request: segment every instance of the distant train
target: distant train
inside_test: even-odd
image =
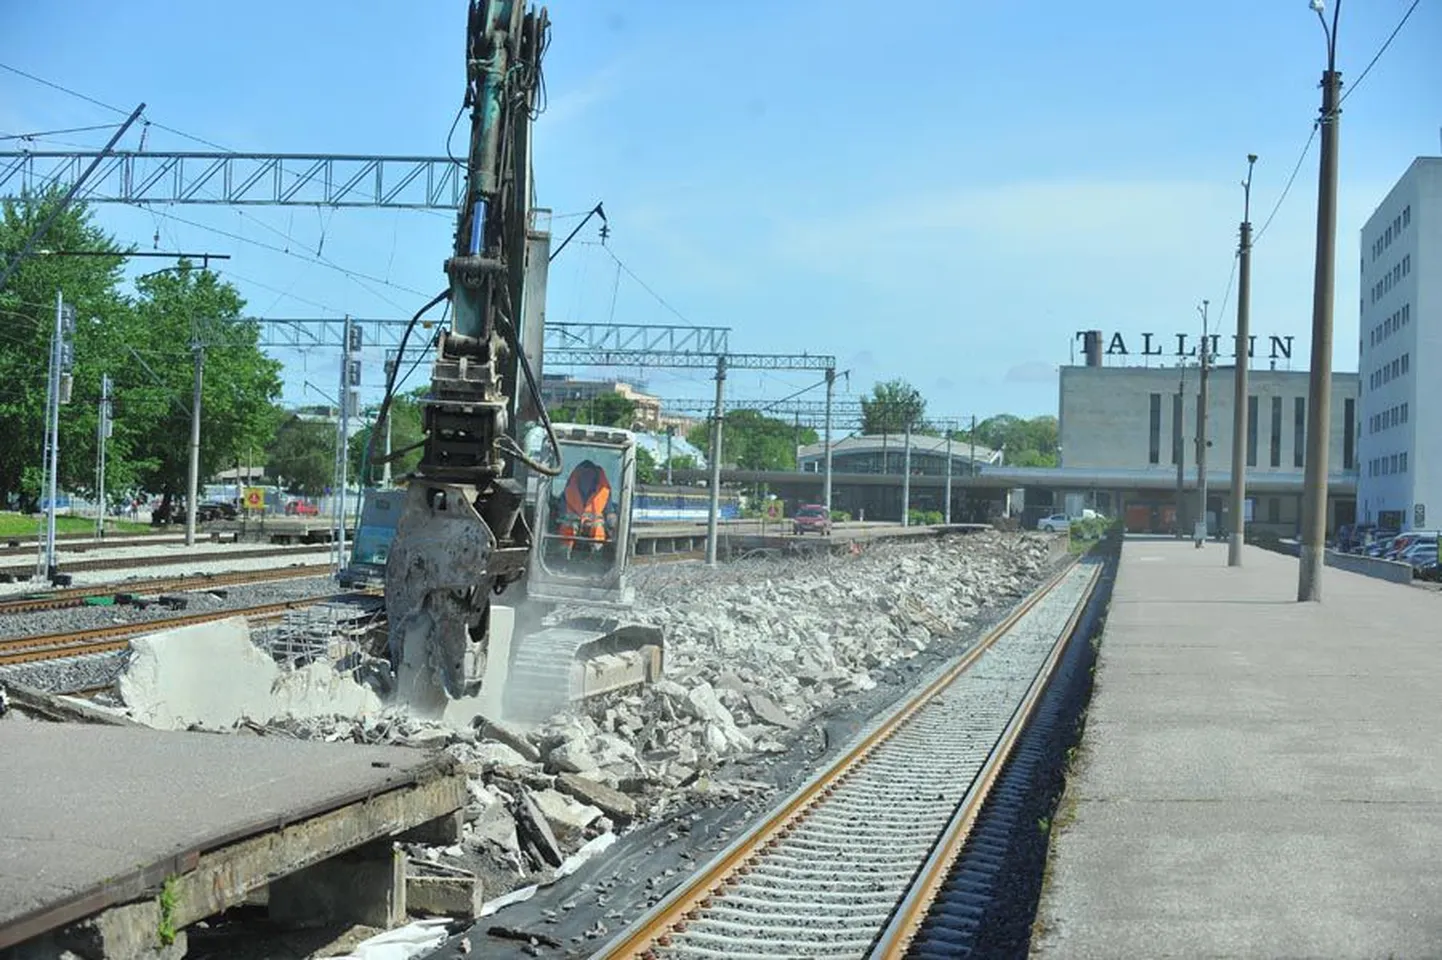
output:
[[[633,520],[640,523],[683,522],[705,522],[709,516],[710,494],[705,488],[642,484],[637,486],[633,506]],[[722,490],[719,502],[719,519],[740,519],[742,506],[736,493]]]

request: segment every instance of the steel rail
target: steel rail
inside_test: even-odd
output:
[[[88,560],[62,562],[61,572],[87,572],[148,566],[161,566],[192,563],[221,563],[245,559],[283,558],[334,550],[332,546],[325,544],[296,547],[250,549],[222,552],[189,553],[176,555],[153,555],[119,558],[99,558]],[[34,563],[21,566],[0,568],[0,574],[29,577],[34,571]]]
[[[1074,558],[1039,586],[953,664],[911,696],[872,730],[654,907],[594,955],[598,958],[653,957],[672,944],[672,934],[684,934],[690,921],[696,920],[722,895],[750,872],[752,862],[776,850],[798,825],[844,788],[867,760],[915,716],[968,671],[1007,634],[1068,578],[1077,563]],[[818,858],[817,867],[827,870],[837,869]],[[1054,645],[1062,648],[1068,635],[1064,632]],[[1094,576],[1087,585],[1086,597],[1096,584]]]
[[[253,584],[284,580],[328,576],[332,569],[329,563],[255,571],[239,571],[153,579],[72,588],[44,594],[0,601],[0,616],[84,606],[87,599],[125,593],[136,594],[154,594],[162,592],[204,590],[217,587]]]
[[[16,637],[0,639],[0,665],[5,665],[124,650],[134,636],[235,617],[244,617],[250,620],[276,619],[289,611],[332,601],[341,601],[370,596],[363,593],[343,593],[284,601],[268,604],[173,617],[30,637]]]
[[[882,931],[870,955],[870,960],[893,960],[904,957],[956,862],[989,795],[1053,677],[1057,665],[1087,608],[1084,601],[1074,609],[1042,668],[1015,712],[1005,732],[933,850],[887,925]],[[1096,566],[1084,596],[1090,596],[1101,576],[1102,566]]]

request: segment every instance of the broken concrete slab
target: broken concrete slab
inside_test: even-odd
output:
[[[563,773],[557,776],[557,788],[565,792],[584,804],[589,804],[597,808],[621,825],[628,824],[637,817],[637,805],[634,799],[619,791],[590,778],[575,774]]]
[[[747,702],[755,716],[766,723],[787,729],[794,729],[799,726],[799,722],[786,713],[781,707],[764,694],[758,691],[753,691],[747,697]]]
[[[154,633],[131,641],[131,658],[118,680],[119,693],[133,719],[158,729],[183,729],[195,725],[212,729],[228,729],[245,719],[267,722],[280,717],[358,716],[381,713],[383,705],[376,693],[322,661],[288,672],[252,643],[246,619],[238,617]]]
[[[479,736],[506,745],[519,754],[527,761],[535,762],[541,759],[541,752],[523,731],[509,724],[483,716],[477,716],[473,722]]]
[[[602,816],[602,811],[595,806],[580,802],[553,788],[534,792],[530,797],[547,821],[558,840],[569,846],[579,842],[585,829]]]
[[[484,902],[481,880],[473,875],[463,876],[440,876],[408,875],[405,882],[407,907],[410,912],[418,915],[447,916],[474,920],[479,914]]]
[[[533,845],[544,861],[554,867],[560,866],[564,858],[559,844],[548,820],[534,800],[529,791],[522,789],[518,797],[515,822],[520,840]]]

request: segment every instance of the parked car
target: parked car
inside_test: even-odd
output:
[[[1437,564],[1438,560],[1438,544],[1436,540],[1430,541],[1419,541],[1413,544],[1395,558],[1412,566],[1415,572]]]
[[[319,514],[319,510],[318,506],[309,501],[301,499],[296,499],[288,502],[285,507],[285,514],[292,516],[315,516]]]
[[[832,521],[826,506],[817,504],[806,504],[799,507],[793,518],[793,534],[800,535],[810,532],[816,532],[824,536],[829,536],[832,532]]]
[[[1036,530],[1051,533],[1061,533],[1069,531],[1070,521],[1066,514],[1056,514],[1039,519]]]

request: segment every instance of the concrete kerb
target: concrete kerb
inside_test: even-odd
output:
[[[1349,554],[1329,549],[1325,553],[1325,562],[1327,566],[1399,584],[1411,584],[1414,574],[1410,564],[1402,562],[1355,554]]]

